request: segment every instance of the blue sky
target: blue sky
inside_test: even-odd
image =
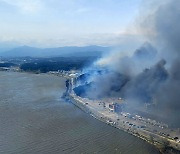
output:
[[[133,25],[133,23],[138,13],[139,7],[141,3],[141,0],[0,0],[0,42],[18,42],[18,43],[36,46],[53,46],[76,45],[89,45],[93,44],[100,45],[105,45],[118,44],[118,41],[125,35],[135,35],[133,29],[127,30],[129,25]]]

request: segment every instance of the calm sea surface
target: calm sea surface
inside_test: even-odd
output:
[[[60,99],[61,94],[65,89],[64,79],[58,77],[46,75],[39,75],[22,73],[4,72],[0,72],[0,154],[59,154],[64,153],[71,154],[69,153],[79,154],[83,153],[88,154],[96,153],[119,154],[155,154],[159,151],[151,145],[133,136],[105,124],[94,119],[90,116],[86,114],[70,103],[67,103]]]

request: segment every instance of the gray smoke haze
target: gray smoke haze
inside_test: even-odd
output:
[[[161,110],[164,115],[168,115],[174,122],[176,122],[180,121],[180,114],[179,116],[180,108],[180,1],[178,0],[167,0],[167,3],[162,6],[160,6],[158,10],[155,13],[153,19],[154,17],[154,30],[156,33],[156,39],[157,45],[160,44],[164,50],[165,57],[169,63],[168,71],[169,75],[169,77],[165,83],[159,88],[159,90],[156,95],[157,100],[159,108],[159,110]]]
[[[89,77],[88,85],[86,91],[86,95],[92,97],[110,97],[108,96],[117,97],[122,97],[128,100],[132,101],[128,103],[133,103],[138,102],[139,104],[146,103],[152,103],[155,99],[157,105],[153,112],[155,114],[159,114],[169,120],[169,121],[176,122],[180,121],[180,114],[179,116],[180,108],[180,0],[163,0],[162,4],[159,1],[157,6],[151,5],[147,6],[143,9],[145,16],[139,17],[142,19],[139,23],[140,28],[146,37],[148,36],[146,41],[148,41],[151,43],[145,43],[130,56],[122,55],[122,52],[115,52],[111,53],[100,59],[94,64],[97,69],[106,69],[109,71],[105,71],[97,75]],[[150,33],[149,36],[146,34]]]

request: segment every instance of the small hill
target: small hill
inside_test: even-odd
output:
[[[110,47],[92,46],[77,47],[75,46],[60,47],[56,48],[38,48],[27,46],[20,46],[22,47],[18,47],[5,52],[0,53],[0,56],[7,57],[28,57],[26,56],[35,57],[47,57],[64,56],[84,56],[100,56],[102,53],[110,50]]]

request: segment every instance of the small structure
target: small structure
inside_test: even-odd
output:
[[[109,109],[112,113],[113,112],[119,113],[122,112],[123,104],[115,103],[110,103],[109,105]]]
[[[109,104],[109,110],[112,112],[114,112],[114,104],[112,103],[113,104]]]

